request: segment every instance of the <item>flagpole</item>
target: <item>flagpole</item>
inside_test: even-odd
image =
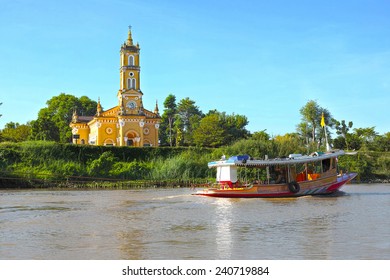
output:
[[[326,144],[326,151],[330,151],[330,147],[328,141],[326,127],[324,116],[324,113],[322,113],[321,124],[321,125],[324,129]]]
[[[325,136],[326,144],[326,151],[330,151],[330,145],[329,145],[327,136],[326,125],[324,127]]]

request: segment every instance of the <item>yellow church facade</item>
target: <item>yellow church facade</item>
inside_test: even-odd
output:
[[[99,99],[97,106],[97,110],[95,116],[79,116],[74,112],[71,124],[73,143],[78,144],[101,145],[142,147],[145,146],[159,146],[158,137],[160,118],[157,102],[154,111],[150,111],[144,108],[142,100],[143,96],[140,85],[140,48],[138,43],[134,46],[132,36],[131,29],[129,28],[127,41],[121,46],[120,53],[120,87],[117,95],[118,105],[103,112]]]

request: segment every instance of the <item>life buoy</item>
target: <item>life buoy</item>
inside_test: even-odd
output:
[[[290,182],[288,185],[288,189],[289,187],[290,192],[294,193],[298,193],[300,190],[300,185],[295,181]]]

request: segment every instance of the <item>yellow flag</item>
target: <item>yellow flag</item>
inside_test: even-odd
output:
[[[321,127],[325,127],[325,124],[324,113],[322,113],[321,123]]]

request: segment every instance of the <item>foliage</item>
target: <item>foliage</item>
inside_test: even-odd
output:
[[[160,126],[160,131],[159,135],[160,139],[160,142],[162,146],[169,144],[172,148],[174,141],[175,143],[175,134],[173,125],[175,121],[177,112],[176,97],[172,94],[171,94],[165,99],[164,104],[164,112],[162,116],[162,122]]]
[[[70,142],[71,136],[71,131],[69,124],[71,121],[74,110],[80,115],[95,115],[97,103],[84,96],[78,98],[69,94],[61,93],[60,95],[52,97],[51,99],[46,102],[47,106],[39,111],[37,120],[31,122],[32,126],[32,134],[31,138],[35,140],[42,140],[55,141],[63,143],[67,143]]]
[[[152,165],[151,163],[134,160],[135,161],[128,162],[124,162],[120,161],[114,163],[109,173],[110,177],[119,178],[125,180],[138,180],[147,178],[152,169]]]
[[[185,180],[199,178],[203,178],[208,175],[207,163],[211,158],[211,151],[207,149],[181,148],[156,148],[146,147],[142,148],[93,146],[65,144],[43,141],[32,141],[30,142],[14,143],[6,142],[0,143],[0,166],[3,173],[7,173],[7,177],[22,177],[28,180],[35,178],[55,180],[84,181],[108,179],[106,180],[163,180],[167,179],[174,180]],[[174,173],[176,177],[169,177]]]
[[[160,158],[153,162],[153,167],[150,172],[149,179],[156,180],[166,180],[168,179],[185,180],[197,178],[207,178],[209,173],[210,173],[207,166],[207,162],[211,160],[211,157],[207,150],[201,149],[189,149],[178,155],[164,159],[165,158]]]
[[[280,158],[281,157],[285,156],[286,157],[290,154],[305,154],[310,152],[310,149],[308,152],[302,144],[298,134],[296,133],[292,133],[290,134],[286,134],[283,136],[276,136],[274,139],[277,149],[277,154]]]
[[[181,99],[177,106],[177,116],[176,120],[174,124],[177,134],[176,145],[179,146],[189,146],[193,145],[193,140],[192,135],[195,128],[197,124],[203,116],[203,115],[199,108],[195,105],[195,101],[188,98]]]
[[[271,139],[269,138],[271,138],[269,134],[265,132],[267,130],[265,129],[261,131],[254,132],[251,137],[252,139],[262,141],[267,141]]]
[[[217,113],[213,113],[215,114],[210,114],[206,116],[201,120],[199,125],[195,131],[193,136],[194,142],[197,146],[210,147],[216,147],[221,146],[224,142],[224,130],[222,126],[222,121]]]
[[[19,123],[18,123],[11,122],[6,124],[3,130],[1,130],[2,137],[2,141],[6,141],[17,142],[26,141],[29,137],[31,133],[31,126],[29,123],[20,125]]]
[[[349,150],[349,146],[348,141],[349,131],[352,127],[353,126],[353,122],[352,121],[348,122],[348,126],[345,121],[346,120],[342,120],[341,123],[339,121],[335,120],[335,123],[336,133],[341,136],[344,140],[346,149]]]
[[[88,172],[90,176],[97,177],[101,176],[105,177],[109,175],[110,171],[118,160],[111,151],[106,151],[102,154],[101,154],[99,158],[94,160],[89,164],[88,168]]]
[[[219,114],[216,110],[216,113],[220,115],[221,123],[221,125],[224,130],[225,139],[223,143],[224,144],[230,144],[240,139],[244,139],[248,137],[249,137],[250,133],[244,128],[248,125],[248,121],[246,116],[240,115],[234,115],[236,114],[229,115],[224,112]]]
[[[301,115],[302,117],[302,121],[307,124],[305,125],[302,124],[298,125],[298,131],[302,136],[307,137],[307,133],[310,129],[311,133],[311,142],[316,142],[317,139],[321,140],[322,136],[321,128],[320,124],[322,115],[323,113],[324,115],[325,122],[328,127],[333,127],[333,121],[332,117],[330,113],[327,109],[323,108],[314,100],[309,100],[300,110]]]

